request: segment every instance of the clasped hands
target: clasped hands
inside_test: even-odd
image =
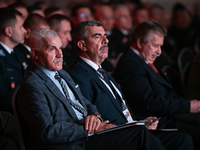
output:
[[[117,125],[109,124],[109,121],[108,120],[101,122],[99,118],[95,115],[90,115],[85,118],[81,120],[81,124],[83,124],[85,128],[85,130],[87,130],[89,134],[98,132],[99,131],[110,128],[114,127]]]

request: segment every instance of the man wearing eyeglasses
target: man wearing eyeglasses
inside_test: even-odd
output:
[[[71,16],[72,16],[71,21],[72,19],[73,25],[75,27],[77,26],[79,22],[90,20],[94,20],[92,12],[92,8],[91,8],[87,5],[79,4],[81,5],[78,5],[73,8]]]

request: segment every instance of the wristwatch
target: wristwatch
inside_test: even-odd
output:
[[[96,112],[92,114],[96,115],[101,121],[102,122],[103,121],[102,116],[100,113]]]

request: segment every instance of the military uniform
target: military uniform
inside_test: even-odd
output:
[[[23,55],[19,50],[15,48],[13,49],[14,53],[9,54],[4,47],[0,44],[0,111],[7,111],[12,113],[12,107],[11,103],[12,95],[16,87],[25,76],[27,72],[27,68],[28,66]]]
[[[19,44],[14,48],[16,48],[22,52],[26,60],[26,62],[28,66],[28,71],[30,69],[33,63],[32,57],[30,51],[23,45],[25,44]]]

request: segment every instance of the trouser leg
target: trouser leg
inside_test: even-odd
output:
[[[94,135],[88,138],[90,139],[86,142],[86,149],[89,150],[94,150],[92,149],[99,150],[103,150],[101,149],[108,150],[163,150],[165,149],[162,145],[160,141],[152,134],[151,135],[150,131],[143,126],[133,126],[131,127],[130,127],[102,134],[98,135]]]

